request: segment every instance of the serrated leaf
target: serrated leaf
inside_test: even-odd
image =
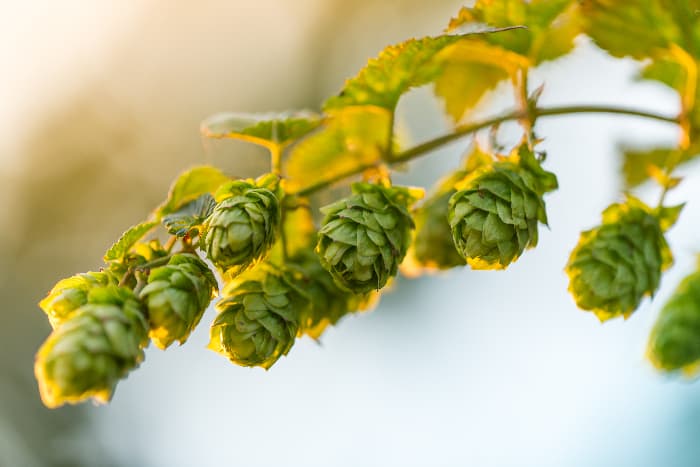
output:
[[[325,180],[333,180],[345,174],[366,168],[378,163],[382,160],[382,155],[386,152],[391,121],[391,116],[388,110],[374,106],[354,106],[332,111],[319,129],[309,135],[290,148],[289,153],[282,164],[282,171],[286,177],[286,188],[289,193],[295,193]]]
[[[203,135],[210,138],[230,138],[243,140],[269,148],[274,147],[281,147],[291,143],[305,135],[320,125],[321,117],[316,113],[309,111],[297,111],[295,112],[267,113],[252,114],[248,113],[224,113],[213,115],[202,122],[200,130]]]
[[[512,29],[496,35],[481,36],[482,40],[527,58],[534,64],[555,59],[570,52],[574,46],[574,39],[580,32],[580,19],[576,0],[535,0],[528,2],[520,0],[478,0],[473,7],[463,7],[456,18],[451,19],[447,31],[454,31],[460,28],[477,24],[484,24],[494,27],[504,28],[517,25],[525,25],[526,29]]]
[[[467,111],[475,106],[487,91],[491,90],[501,81],[513,75],[521,68],[527,68],[530,64],[527,58],[479,40],[463,40],[444,49],[439,55],[439,59],[443,64],[442,72],[435,79],[435,93],[444,100],[448,114],[456,121],[460,120]]]
[[[163,217],[162,222],[164,226],[170,234],[180,237],[184,236],[203,223],[206,218],[210,215],[216,205],[216,202],[211,194],[206,193],[195,200],[186,204],[176,211]]]
[[[146,221],[133,226],[123,233],[119,239],[108,249],[104,256],[104,260],[105,262],[122,259],[130,249],[135,244],[145,235],[151,230],[158,225],[158,221]]]
[[[230,179],[217,168],[209,166],[200,166],[188,170],[179,175],[177,179],[172,184],[166,201],[157,209],[156,214],[159,219],[166,215],[175,212],[181,207],[193,200],[206,193],[213,194],[220,185]]]

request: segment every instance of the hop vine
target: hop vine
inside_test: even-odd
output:
[[[407,276],[453,268],[505,269],[539,243],[539,226],[549,224],[544,197],[558,188],[557,176],[546,168],[539,120],[562,115],[598,113],[649,119],[678,127],[678,144],[648,149],[623,145],[625,198],[604,210],[601,225],[583,232],[566,265],[570,291],[579,308],[592,312],[601,320],[631,316],[645,297],[654,297],[673,257],[665,234],[678,221],[683,205],[666,205],[666,196],[682,182],[675,169],[700,155],[699,46],[686,32],[700,29],[700,18],[689,3],[670,9],[660,0],[650,1],[666,30],[651,29],[636,12],[650,2],[512,2],[504,0],[479,0],[450,20],[446,33],[390,45],[322,105],[322,112],[292,111],[275,114],[219,114],[205,120],[200,128],[204,137],[238,139],[265,147],[270,152],[270,171],[254,180],[232,177],[213,166],[194,167],[177,176],[164,200],[145,220],[126,230],[105,254],[100,269],[59,280],[39,304],[53,329],[35,357],[35,372],[43,402],[50,408],[91,400],[109,402],[119,381],[140,365],[151,341],[160,349],[187,342],[221,288],[208,347],[237,365],[270,368],[291,352],[297,338],[321,339],[328,327],[340,324],[346,317],[373,307],[401,270]],[[544,87],[532,87],[532,68],[570,53],[579,35],[586,35],[611,56],[641,60],[640,77],[662,83],[680,95],[680,113],[670,116],[642,110],[602,105],[540,106]],[[697,271],[686,278],[662,310],[649,340],[648,357],[660,371],[693,373],[700,365],[700,279]],[[448,133],[409,148],[399,148],[394,132],[397,103],[408,90],[429,84],[454,124]],[[413,159],[474,134],[469,157],[434,186],[423,201],[423,188],[394,185],[391,176]],[[503,82],[513,91],[515,108],[483,120],[474,120],[471,112],[483,96]],[[512,148],[498,140],[499,124],[515,120],[522,129],[522,140]],[[662,193],[655,207],[631,193],[642,183],[653,179]],[[491,138],[488,147],[478,143],[487,131]]]

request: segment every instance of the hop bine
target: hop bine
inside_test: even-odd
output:
[[[46,313],[51,324],[54,329],[71,316],[77,309],[86,304],[89,291],[93,288],[98,287],[103,287],[109,284],[116,285],[117,281],[113,274],[109,272],[88,272],[79,274],[59,281],[39,304],[40,308]]]
[[[299,329],[300,316],[309,305],[308,297],[302,289],[296,284],[296,280],[289,271],[281,271],[271,264],[263,263],[254,269],[238,277],[227,285],[224,291],[222,300],[217,303],[218,315],[211,327],[209,348],[229,358],[232,362],[244,366],[259,366],[268,369],[282,356],[287,354],[293,345]]]
[[[147,324],[141,304],[131,290],[112,285],[91,289],[88,294],[87,303],[80,307],[51,334],[38,351],[35,363],[35,372],[42,399],[47,407],[53,408],[68,403],[76,403],[91,398],[101,402],[108,402],[119,379],[123,378],[143,360],[143,347],[147,345]]]
[[[232,275],[236,275],[263,258],[275,241],[280,221],[280,206],[276,192],[278,178],[274,176],[260,177],[257,182],[239,180],[228,183],[220,189],[217,195],[218,203],[204,224],[200,245],[210,259],[216,266]]]
[[[449,200],[448,219],[456,249],[473,269],[503,269],[516,260],[525,249],[536,246],[538,239],[538,221],[547,225],[547,219],[543,194],[558,188],[555,175],[542,169],[540,163],[526,144],[522,144],[508,157],[498,161],[483,162],[473,169],[467,177],[456,185],[457,191]]]
[[[400,187],[388,187],[367,183],[356,183],[351,186],[353,194],[349,197],[322,208],[325,217],[319,236],[316,250],[323,265],[341,288],[356,293],[365,293],[380,289],[385,286],[389,279],[396,275],[398,267],[406,254],[414,225],[408,210],[409,206],[422,196],[422,191]]]
[[[695,272],[684,279],[663,308],[652,330],[649,340],[647,354],[654,366],[661,370],[670,371],[680,370],[689,375],[694,375],[700,367],[700,272]]]
[[[569,289],[580,308],[594,312],[601,321],[620,316],[628,317],[639,305],[644,296],[654,294],[659,285],[661,272],[672,265],[672,255],[664,237],[659,219],[649,207],[636,198],[628,197],[625,203],[611,205],[602,213],[602,225],[582,233],[578,243],[571,254],[566,270],[570,280]]]
[[[148,283],[140,293],[140,297],[147,305],[150,328],[150,337],[159,348],[164,349],[177,340],[181,344],[185,342],[200,320],[217,289],[216,279],[205,263],[194,254],[176,254],[171,257],[167,265],[152,269],[148,277]]]

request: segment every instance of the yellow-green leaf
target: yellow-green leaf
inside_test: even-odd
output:
[[[682,44],[684,33],[677,20],[684,16],[691,18],[695,13],[690,5],[697,1],[671,0],[585,0],[582,7],[582,15],[585,20],[585,32],[595,41],[597,45],[612,55],[618,57],[629,56],[639,59],[653,56],[659,52],[667,49],[673,44]],[[686,2],[687,10],[683,15],[680,8]]]
[[[156,213],[158,218],[174,212],[184,205],[206,193],[213,194],[220,185],[230,179],[217,168],[209,166],[199,166],[188,170],[180,174],[171,186],[167,200],[157,209]]]
[[[484,24],[494,27],[505,28],[522,24],[527,28],[508,30],[498,34],[481,36],[480,39],[527,58],[534,64],[555,59],[570,52],[574,46],[574,39],[580,32],[579,15],[576,0],[535,0],[528,2],[521,0],[478,0],[473,7],[463,7],[457,17],[453,18],[448,27],[448,31],[454,31],[467,25]]]
[[[141,238],[158,225],[158,221],[145,221],[130,228],[122,234],[120,238],[108,249],[104,256],[104,262],[122,259],[135,243],[137,243]]]
[[[294,193],[321,182],[334,180],[346,174],[352,173],[379,163],[387,149],[390,131],[391,115],[389,110],[374,106],[352,106],[330,112],[321,127],[291,147],[289,153],[282,164],[282,171],[286,178],[287,192]]]
[[[626,188],[633,188],[651,179],[654,171],[653,167],[663,170],[667,170],[673,165],[685,163],[700,156],[700,142],[691,145],[686,151],[675,147],[661,147],[644,149],[636,148],[622,148],[622,155],[623,159],[622,172]]]
[[[320,115],[310,111],[295,111],[292,112],[251,114],[247,113],[224,113],[213,115],[202,122],[200,129],[203,135],[210,138],[230,138],[243,140],[269,148],[285,146],[302,137],[317,127],[321,121]]]

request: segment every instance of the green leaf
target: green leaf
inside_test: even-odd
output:
[[[652,56],[660,51],[668,49],[672,44],[679,44],[682,38],[682,32],[676,22],[670,6],[678,0],[587,0],[582,7],[582,15],[585,20],[584,30],[597,45],[612,55],[618,57],[630,56],[637,59],[641,59]],[[693,11],[688,12],[692,17]]]
[[[104,256],[104,261],[106,262],[123,258],[130,249],[135,244],[145,235],[151,230],[158,225],[158,221],[145,221],[132,227],[123,233],[119,239],[108,249]]]
[[[686,163],[700,156],[700,142],[696,142],[686,150],[682,150],[674,147],[638,148],[622,147],[622,153],[623,161],[622,172],[624,181],[626,188],[633,188],[643,183],[652,178],[653,167],[663,170],[668,170],[673,165]]]
[[[200,166],[188,170],[182,173],[174,182],[171,186],[167,200],[156,210],[157,218],[159,219],[176,211],[184,205],[206,193],[213,194],[220,185],[230,179],[217,168],[209,166]]]
[[[189,233],[194,229],[201,225],[204,221],[211,213],[216,205],[214,198],[211,194],[205,193],[195,200],[186,204],[176,211],[163,217],[162,222],[170,234],[182,237]]]
[[[309,135],[290,148],[289,154],[282,163],[282,171],[286,177],[286,188],[289,193],[295,193],[325,180],[333,180],[347,174],[370,167],[380,162],[386,150],[390,132],[391,118],[390,112],[383,108],[372,106],[356,106],[332,111],[319,129]]]
[[[661,228],[664,232],[671,228],[677,221],[679,217],[681,212],[685,205],[684,203],[678,205],[672,206],[664,206],[660,207],[655,210],[655,214],[659,221]]]
[[[454,31],[467,25],[484,24],[494,27],[503,28],[524,24],[526,28],[503,31],[502,33],[482,36],[482,40],[527,58],[535,65],[547,60],[552,60],[568,53],[573,49],[575,37],[580,33],[580,19],[576,0],[534,0],[530,2],[519,0],[478,0],[473,7],[463,7],[456,18],[452,19],[448,27],[448,31]]]
[[[278,148],[291,143],[305,135],[320,125],[321,119],[319,115],[310,111],[296,111],[292,112],[251,114],[247,113],[224,113],[213,115],[202,122],[200,129],[203,135],[210,138],[231,138],[243,140],[269,148],[274,147]]]

